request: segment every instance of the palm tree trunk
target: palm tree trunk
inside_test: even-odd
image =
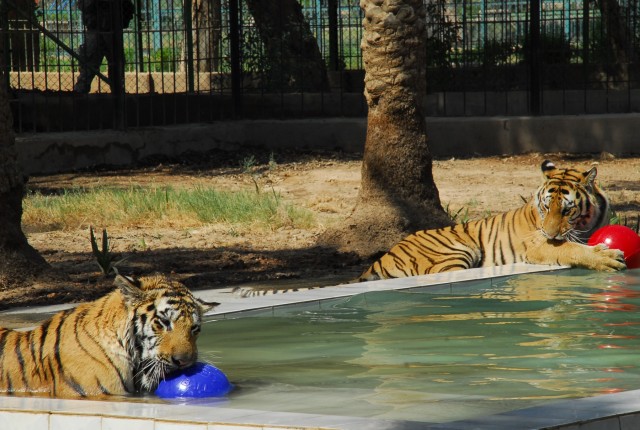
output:
[[[438,191],[432,176],[432,159],[427,143],[425,118],[422,109],[426,87],[425,15],[426,9],[422,0],[360,0],[365,14],[362,47],[365,70],[365,94],[368,105],[368,126],[363,160],[361,186],[356,206],[346,226],[326,233],[320,240],[344,250],[352,250],[363,256],[369,256],[388,249],[403,237],[420,229],[440,227],[452,223],[442,208]]]
[[[17,158],[15,147],[15,141],[12,129],[13,123],[6,92],[4,86],[0,85],[0,291],[24,286],[27,279],[49,269],[48,265],[35,249],[31,247],[21,229],[22,201],[25,189],[24,179]]]

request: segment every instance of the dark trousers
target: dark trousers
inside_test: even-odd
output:
[[[79,67],[79,76],[74,87],[74,91],[87,94],[90,91],[91,83],[100,67],[105,56],[108,64],[108,75],[111,85],[111,92],[114,93],[117,87],[113,84],[120,86],[121,91],[124,80],[124,54],[122,49],[118,50],[116,48],[118,41],[114,40],[114,35],[112,31],[102,32],[95,30],[87,30],[85,34],[85,40],[79,49],[79,53],[81,60]],[[119,50],[120,58],[115,57]]]

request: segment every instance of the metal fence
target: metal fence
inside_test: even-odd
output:
[[[430,77],[427,81],[431,86],[430,113],[444,115],[476,115],[567,114],[629,112],[640,110],[637,55],[639,44],[638,2],[634,0],[600,0],[596,2],[571,0],[491,1],[468,1],[455,0],[431,5],[433,21],[429,25],[433,37],[429,38]]]
[[[134,0],[133,18],[122,32],[122,46],[114,61],[124,72],[122,86],[110,82],[108,61],[103,61],[87,95],[73,90],[84,60],[78,55],[89,34],[77,2],[114,0],[0,0],[1,63],[6,84],[11,88],[11,102],[17,132],[77,130],[136,127],[241,118],[333,116],[365,116],[367,107],[362,95],[364,75],[360,50],[362,15],[358,0],[311,0],[296,1],[225,0]],[[597,2],[570,0],[427,0],[428,20],[427,53],[428,63],[426,108],[429,115],[503,115],[622,112],[639,111],[637,58],[640,36],[637,0],[601,0]]]

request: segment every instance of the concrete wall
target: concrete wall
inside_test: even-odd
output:
[[[336,150],[362,152],[366,134],[366,118],[334,118],[330,119],[280,120],[249,120],[138,129],[129,130],[125,132],[109,130],[105,131],[17,135],[17,147],[20,160],[28,174],[60,172],[100,165],[129,165],[152,155],[160,154],[174,156],[187,152],[221,149],[232,151],[243,146],[260,146],[274,149],[287,148]],[[640,154],[640,114],[528,117],[427,118],[427,130],[431,152],[436,157],[458,157],[562,151],[566,152],[597,153],[605,151],[618,155]]]
[[[498,155],[505,154],[518,154],[530,152],[542,152],[599,153],[604,151],[619,155],[640,154],[640,114],[617,114],[611,115],[558,116],[536,117],[450,118],[432,118],[427,121],[430,148],[435,156]]]

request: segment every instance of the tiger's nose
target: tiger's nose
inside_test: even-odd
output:
[[[194,363],[196,359],[196,355],[193,353],[183,353],[181,354],[174,354],[172,357],[172,361],[174,365],[180,368],[188,367]]]

